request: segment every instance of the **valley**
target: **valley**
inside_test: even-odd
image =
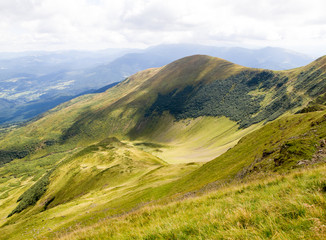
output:
[[[0,140],[0,211],[1,239],[131,239],[177,239],[198,238],[213,239],[225,237],[229,239],[270,238],[299,238],[322,239],[325,229],[326,219],[322,213],[325,203],[325,165],[326,111],[325,97],[326,57],[322,57],[303,67],[281,71],[276,71],[245,67],[222,59],[203,55],[194,55],[177,60],[164,66],[141,71],[103,92],[79,96],[52,109],[33,121],[3,131]]]

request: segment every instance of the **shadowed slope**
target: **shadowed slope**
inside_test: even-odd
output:
[[[0,143],[3,149],[0,155],[7,163],[1,168],[5,180],[0,181],[1,203],[0,209],[5,237],[17,237],[23,229],[39,229],[46,224],[52,229],[61,229],[76,222],[85,224],[92,223],[98,219],[128,211],[132,211],[146,203],[170,197],[181,196],[190,191],[213,188],[235,179],[252,178],[262,173],[285,172],[301,166],[300,161],[307,165],[317,163],[313,159],[321,140],[325,139],[324,111],[294,115],[289,115],[302,109],[326,90],[325,72],[325,57],[305,67],[286,71],[273,71],[245,68],[217,58],[199,55],[184,58],[158,69],[150,69],[134,75],[104,93],[80,97],[57,107],[33,122],[4,134]],[[23,202],[31,203],[21,207],[8,219],[4,218]],[[203,165],[193,161],[205,161],[215,159]],[[20,164],[28,167],[26,174]],[[11,183],[10,187],[3,186],[7,181]]]
[[[324,88],[322,58],[305,67],[287,71],[269,71],[247,68],[236,65],[221,59],[206,56],[198,55],[178,60],[162,68],[145,70],[130,77],[118,85],[103,93],[84,96],[63,104],[48,112],[40,119],[14,131],[6,136],[6,141],[1,142],[3,148],[7,148],[16,143],[20,145],[38,143],[44,140],[67,140],[74,138],[80,142],[91,139],[99,140],[110,135],[125,137],[128,133],[134,138],[142,134],[147,125],[142,122],[148,122],[148,116],[156,112],[168,111],[179,119],[202,116],[226,116],[235,121],[239,121],[245,126],[267,119],[273,119],[287,111],[296,107],[307,104],[309,99],[313,99],[316,95],[307,90],[313,88],[319,93]],[[228,110],[232,102],[237,102],[236,96],[243,96],[238,103],[245,101],[254,103],[256,107],[246,114],[243,108],[239,109],[234,107],[232,111]],[[157,102],[163,96],[170,96],[171,102]],[[317,69],[319,73],[318,78],[308,77],[312,74],[317,75],[313,69]],[[170,104],[179,103],[178,109],[171,109]],[[301,84],[302,80],[301,75],[306,75],[305,84]],[[215,88],[219,95],[214,95],[214,91],[208,91]],[[244,117],[251,120],[245,124]],[[207,109],[212,102],[213,109]],[[177,99],[183,96],[183,102]],[[292,90],[296,87],[296,93]]]

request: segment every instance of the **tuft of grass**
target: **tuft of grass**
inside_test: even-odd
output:
[[[66,232],[58,233],[55,238],[60,240],[77,239],[271,239],[324,239],[326,232],[326,219],[325,215],[326,195],[321,189],[326,180],[326,169],[324,165],[323,167],[302,171],[285,176],[279,176],[242,185],[232,185],[200,197],[170,203],[166,205],[152,205],[132,213],[110,219],[105,219],[89,227],[77,227]]]

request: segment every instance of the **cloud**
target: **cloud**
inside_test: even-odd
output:
[[[96,49],[116,47],[144,47],[164,43],[176,43],[180,42],[251,47],[276,46],[317,54],[321,51],[326,51],[326,47],[323,43],[326,39],[326,16],[323,11],[326,7],[326,2],[322,0],[289,0],[285,1],[277,0],[166,0],[122,0],[118,1],[104,0],[0,0],[0,51],[17,51],[37,49],[44,50],[71,49]]]

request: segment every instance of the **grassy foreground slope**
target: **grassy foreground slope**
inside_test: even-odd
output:
[[[71,229],[69,233],[61,233],[53,238],[64,240],[79,239],[228,239],[232,240],[239,239],[324,239],[326,232],[326,168],[324,167],[301,171],[285,176],[278,176],[245,184],[234,185],[222,188],[215,192],[199,197],[175,202],[165,205],[157,205],[149,206],[130,214],[101,221],[89,227]]]
[[[223,196],[224,191],[217,193],[216,202],[206,206],[205,198],[198,200],[200,207],[198,211],[205,210],[202,214],[196,213],[196,199],[189,206],[187,201],[178,203],[173,210],[160,204],[189,196],[201,195],[207,191],[243,181],[261,181],[265,178],[272,178],[276,175],[284,174],[313,165],[321,165],[318,175],[322,185],[326,152],[326,111],[313,112],[284,117],[268,124],[244,137],[236,146],[212,161],[201,166],[192,164],[168,165],[152,155],[118,141],[110,140],[79,152],[60,164],[50,177],[51,182],[47,190],[34,207],[32,206],[8,219],[1,229],[3,239],[18,239],[23,232],[25,238],[46,236],[51,237],[76,228],[92,226],[97,230],[98,222],[106,222],[106,218],[135,210],[149,204],[160,210],[158,215],[153,215],[167,222],[169,217],[176,216],[176,223],[180,220],[180,228],[172,224],[168,226],[155,225],[161,221],[152,217],[151,212],[147,213],[146,222],[141,215],[139,226],[132,213],[128,228],[135,228],[134,236],[141,238],[144,234],[150,239],[171,237],[175,236],[181,238],[183,234],[205,238],[214,238],[215,234],[223,234],[230,230],[230,240],[240,234],[239,240],[248,233],[248,239],[258,234],[257,236],[272,236],[276,232],[285,238],[294,235],[296,231],[306,231],[304,238],[310,236],[319,237],[308,230],[316,223],[310,219],[315,217],[321,228],[325,220],[318,210],[324,206],[323,198],[316,211],[308,212],[309,206],[304,204],[304,213],[300,213],[300,201],[311,205],[312,199],[307,195],[308,187],[300,188],[300,184],[312,184],[315,172],[304,172],[299,179],[304,178],[304,183],[295,180],[277,181],[276,187],[264,192],[265,187],[270,188],[269,184],[240,191],[241,195],[231,189],[225,191],[230,193]],[[210,232],[205,226],[205,221],[196,223],[200,217],[207,218],[208,207],[215,207],[210,211],[220,211],[218,219],[222,217],[224,209],[229,208],[230,221]],[[94,235],[99,234],[104,240],[108,233],[117,239],[132,237],[131,235],[123,235],[125,221],[129,215],[114,219],[115,225],[110,220],[108,224],[112,225],[112,232],[102,225],[98,233],[94,229]],[[244,214],[251,218],[240,221],[241,217],[233,219],[233,211],[231,203],[240,204],[243,199],[249,201]],[[284,207],[284,221],[277,222],[280,206]],[[195,220],[189,226],[189,233],[187,219],[192,216]],[[269,211],[265,209],[270,202],[276,205]],[[315,188],[314,193],[321,197],[325,194]],[[296,186],[293,191],[283,187],[291,185]],[[127,150],[133,161],[128,164]],[[178,215],[177,209],[182,209],[185,203],[185,210]],[[270,193],[274,190],[279,192],[272,198]],[[297,224],[297,228],[291,230],[290,224]],[[294,204],[287,206],[283,204],[290,204],[293,196]],[[249,230],[250,226],[255,230],[252,234]],[[147,157],[143,161],[139,154]],[[259,226],[259,222],[264,222],[265,226]],[[196,231],[197,226],[204,229]],[[306,194],[307,199],[300,199]],[[239,201],[234,195],[241,197]],[[194,213],[190,208],[194,206]],[[86,228],[86,232],[93,232]],[[286,195],[291,198],[284,199]],[[278,203],[281,199],[284,203]],[[225,206],[227,202],[231,205]],[[290,221],[289,225],[284,223]],[[275,217],[270,218],[269,214]],[[110,160],[114,154],[114,159]],[[301,226],[306,223],[306,227]]]
[[[325,168],[326,156],[326,111],[321,111],[284,117],[271,123],[245,136],[234,148],[173,183],[161,187],[169,192],[167,196],[182,192],[187,193],[181,199],[188,196],[187,192],[193,190],[192,196],[201,195],[193,199],[175,202],[170,198],[173,203],[166,205],[158,203],[154,203],[136,212],[111,219],[105,219],[88,227],[78,227],[64,231],[72,232],[67,234],[61,232],[62,239],[104,239],[108,238],[117,239],[242,239],[323,239],[326,232],[325,224],[326,188]],[[206,194],[206,192],[217,188],[217,192]],[[310,169],[309,166],[318,166]],[[238,184],[245,181],[244,185]],[[177,194],[177,200],[181,196]]]

